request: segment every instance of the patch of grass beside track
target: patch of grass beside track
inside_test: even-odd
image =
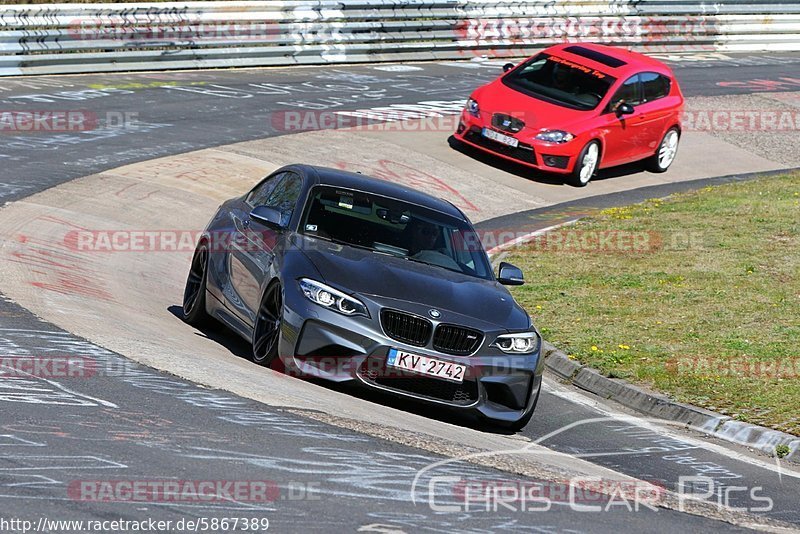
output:
[[[698,405],[747,421],[800,435],[800,173],[714,187],[622,208],[609,209],[513,251],[506,259],[524,269],[527,283],[513,291],[547,339],[572,357],[613,377],[623,378],[666,393],[677,400]]]

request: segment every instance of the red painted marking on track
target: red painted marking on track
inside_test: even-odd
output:
[[[90,264],[85,258],[71,250],[62,242],[45,240],[21,234],[17,238],[18,243],[23,246],[11,251],[8,261],[30,267],[27,272],[32,279],[26,282],[33,287],[65,295],[75,295],[107,301],[114,301],[113,295],[98,283],[99,274],[90,268]],[[36,220],[52,222],[72,228],[86,229],[71,222],[51,216],[43,216]]]

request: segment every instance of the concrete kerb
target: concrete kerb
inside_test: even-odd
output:
[[[778,445],[787,445],[791,452],[783,460],[800,461],[800,438],[783,432],[736,420],[730,417],[697,407],[675,401],[665,396],[647,391],[623,380],[605,377],[597,371],[569,359],[565,353],[548,345],[551,350],[546,352],[546,367],[561,379],[579,388],[647,415],[683,424],[691,428],[725,440],[756,449],[773,456]]]

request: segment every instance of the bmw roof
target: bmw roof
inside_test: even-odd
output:
[[[379,179],[358,173],[351,172],[339,169],[301,164],[295,164],[287,167],[296,169],[311,179],[311,185],[326,185],[352,189],[397,199],[414,204],[452,216],[462,220],[467,219],[464,215],[455,205],[450,202],[390,181]]]

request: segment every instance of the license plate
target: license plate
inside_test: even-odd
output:
[[[424,356],[418,355],[395,349],[390,349],[387,360],[387,365],[393,367],[407,370],[459,383],[463,382],[464,377],[466,370],[466,366],[461,365]]]
[[[482,135],[487,138],[512,147],[518,147],[519,141],[515,138],[511,136],[505,135],[495,131],[487,128],[482,128]]]

